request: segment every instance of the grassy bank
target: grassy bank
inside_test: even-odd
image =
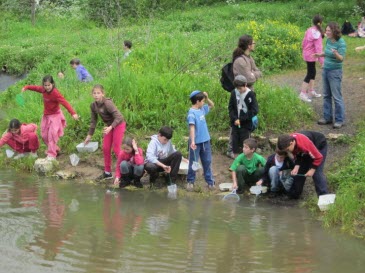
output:
[[[42,77],[48,73],[56,77],[58,70],[63,70],[66,76],[64,80],[56,79],[57,86],[81,117],[79,122],[73,121],[69,114],[65,113],[68,125],[60,144],[65,152],[74,152],[76,144],[85,138],[90,120],[89,106],[92,101],[91,92],[92,84],[78,83],[75,73],[68,65],[70,59],[78,56],[95,78],[95,83],[103,83],[108,97],[112,97],[128,122],[127,134],[136,136],[142,140],[144,136],[156,132],[161,125],[170,125],[177,131],[173,140],[179,149],[186,151],[186,142],[182,137],[187,135],[186,112],[190,106],[188,96],[192,90],[199,89],[208,92],[217,106],[208,117],[208,124],[213,137],[214,148],[217,152],[216,136],[226,136],[229,126],[227,108],[229,94],[219,86],[220,69],[230,58],[239,36],[245,33],[252,34],[257,42],[257,49],[254,55],[257,64],[266,75],[303,66],[300,47],[304,29],[310,25],[313,14],[323,13],[327,21],[344,21],[345,10],[351,10],[350,2],[347,7],[335,5],[327,1],[320,1],[312,6],[300,2],[280,3],[245,3],[201,8],[183,12],[174,12],[137,21],[132,24],[127,20],[122,20],[119,28],[107,29],[98,27],[92,22],[74,19],[69,20],[48,16],[39,16],[34,27],[28,22],[16,20],[5,14],[1,19],[1,29],[0,64],[6,64],[11,73],[29,72],[28,77],[11,87],[0,95],[0,107],[5,114],[0,121],[0,130],[4,132],[10,119],[17,118],[24,122],[33,122],[40,124],[43,108],[41,96],[33,92],[25,92],[25,107],[16,106],[15,98],[24,84],[41,84]],[[359,179],[365,176],[365,170],[361,165],[361,146],[365,141],[365,131],[358,136],[358,145],[349,158],[359,163],[346,168],[339,166],[339,172],[329,178],[338,188],[336,205],[325,215],[327,224],[339,224],[349,231],[363,230],[363,221],[358,222],[364,211],[364,183]],[[270,85],[264,78],[256,87],[260,111],[259,115],[260,123],[258,133],[289,131],[311,121],[313,117],[312,109],[299,101],[295,92],[289,88],[280,88]],[[133,41],[133,52],[128,59],[122,60],[122,43],[125,38]],[[100,142],[102,124],[100,123],[93,139]],[[349,48],[359,44],[360,40],[349,40]],[[32,162],[25,162],[20,168],[29,168]],[[148,141],[141,141],[142,147],[146,147]]]

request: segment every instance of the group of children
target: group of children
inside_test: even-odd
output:
[[[256,152],[257,142],[249,136],[254,127],[252,118],[256,116],[259,110],[255,93],[248,88],[246,77],[237,74],[233,83],[235,88],[231,93],[228,109],[232,129],[231,134],[235,158],[230,168],[232,172],[233,188],[242,193],[248,185],[265,185],[269,186],[273,195],[285,191],[293,198],[298,198],[301,194],[306,177],[313,177],[316,190],[319,196],[328,192],[326,179],[323,173],[323,168],[327,151],[326,139],[322,134],[310,131],[279,136],[276,153],[268,157],[268,161]],[[161,172],[166,173],[166,183],[175,183],[179,170],[180,164],[183,159],[181,152],[177,151],[170,141],[173,135],[172,127],[162,126],[157,134],[152,136],[144,159],[143,151],[137,144],[136,140],[124,136],[126,128],[126,122],[123,116],[111,99],[105,97],[103,85],[97,84],[92,89],[91,118],[89,130],[84,143],[89,143],[95,131],[99,115],[104,123],[102,149],[104,161],[104,170],[97,180],[112,179],[112,149],[117,158],[115,170],[114,184],[122,188],[132,184],[137,187],[143,187],[141,180],[145,170],[149,175],[152,186]],[[207,93],[196,90],[190,94],[191,107],[188,112],[186,120],[189,128],[187,190],[193,190],[196,177],[197,163],[200,159],[208,189],[213,189],[215,184],[212,169],[212,154],[210,142],[210,135],[205,117],[215,105]],[[47,146],[47,160],[55,160],[60,151],[58,140],[63,134],[66,123],[60,104],[64,106],[75,120],[79,118],[76,112],[57,89],[53,77],[48,75],[43,78],[42,86],[27,85],[22,88],[22,92],[29,90],[41,93],[43,97],[44,107],[44,112],[41,123],[41,135],[44,142]],[[22,157],[27,153],[36,158],[39,142],[36,131],[38,126],[34,124],[21,124],[18,120],[14,119],[10,122],[8,132],[0,139],[0,146],[7,144],[18,153],[17,158]],[[81,81],[90,81],[92,77],[80,63],[78,59],[73,59],[70,63],[77,73],[78,77]],[[128,42],[129,50],[132,44]],[[294,156],[289,157],[288,152]]]

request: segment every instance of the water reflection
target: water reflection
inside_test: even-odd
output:
[[[4,272],[201,272],[332,272],[363,272],[365,261],[362,254],[365,250],[365,243],[332,231],[324,230],[318,222],[312,220],[304,209],[293,207],[273,206],[260,199],[252,206],[254,200],[244,197],[238,204],[228,204],[214,198],[202,200],[195,197],[182,197],[178,194],[176,199],[169,199],[166,194],[146,191],[121,191],[114,195],[106,194],[104,189],[97,186],[55,181],[24,179],[13,180],[14,173],[0,172],[0,261],[8,266],[4,266]]]

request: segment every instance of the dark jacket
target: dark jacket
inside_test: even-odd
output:
[[[270,185],[269,171],[272,166],[275,166],[275,156],[276,154],[274,153],[268,157],[264,168],[264,172],[262,178],[261,178],[263,181],[263,185],[267,186]],[[278,170],[280,171],[293,169],[295,165],[293,160],[290,157],[286,156],[283,163],[282,167]]]
[[[258,104],[257,102],[255,93],[252,91],[248,91],[248,93],[245,98],[244,101],[247,107],[247,113],[245,113],[241,109],[239,116],[238,114],[237,99],[235,90],[231,91],[231,95],[228,108],[229,111],[230,123],[231,126],[237,126],[233,124],[238,118],[240,121],[240,126],[249,130],[253,130],[252,121],[252,117],[256,116],[258,114],[259,110]]]

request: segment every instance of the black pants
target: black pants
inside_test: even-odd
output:
[[[306,62],[307,64],[307,74],[304,79],[304,82],[309,83],[311,79],[312,80],[315,80],[316,74],[316,69],[315,62]]]
[[[232,128],[232,149],[235,154],[239,154],[242,153],[243,145],[243,141],[249,138],[250,136],[250,130],[247,130],[249,129],[243,127],[239,128],[237,126],[233,125]]]
[[[178,172],[180,167],[180,165],[182,158],[182,154],[178,151],[176,151],[168,156],[168,157],[163,159],[159,159],[159,162],[171,167],[170,177],[173,182],[177,179]],[[159,172],[163,172],[165,170],[162,168],[154,163],[146,163],[145,165],[145,169],[150,175],[150,182],[153,183],[155,182],[159,174]]]

